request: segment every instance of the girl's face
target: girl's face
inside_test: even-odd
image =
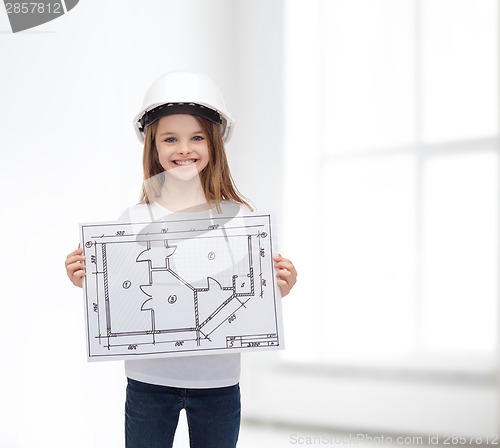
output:
[[[204,132],[196,119],[192,115],[182,114],[176,114],[163,117],[159,120],[155,141],[160,163],[163,168],[169,174],[180,180],[190,180],[203,170],[207,165],[209,161],[209,154],[208,143]]]

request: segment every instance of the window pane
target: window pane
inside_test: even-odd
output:
[[[323,190],[324,206],[322,219],[320,277],[322,284],[320,301],[323,311],[322,339],[330,350],[323,355],[332,359],[362,358],[365,360],[386,355],[406,354],[414,349],[415,324],[414,313],[416,308],[415,295],[415,171],[414,158],[410,153],[396,156],[365,158],[332,163],[325,169]]]
[[[328,0],[323,2],[325,10],[323,14],[324,52],[322,56],[324,91],[323,116],[325,121],[319,125],[326,137],[325,151],[332,153],[356,150],[370,150],[412,144],[415,137],[415,47],[414,0]]]
[[[495,349],[497,320],[496,289],[496,279],[498,268],[496,255],[497,247],[498,215],[497,154],[492,152],[472,154],[435,157],[428,161],[425,170],[423,200],[424,205],[423,218],[423,292],[421,329],[423,349],[432,350],[489,352]]]
[[[427,142],[472,138],[497,135],[497,104],[498,100],[497,89],[498,76],[497,63],[497,2],[493,0],[422,0],[422,49],[423,139]]]

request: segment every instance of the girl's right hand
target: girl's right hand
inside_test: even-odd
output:
[[[85,263],[84,265],[85,257],[83,254],[83,250],[79,244],[78,248],[67,256],[65,263],[68,277],[74,285],[81,288],[85,274]]]

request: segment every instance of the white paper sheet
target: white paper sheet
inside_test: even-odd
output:
[[[87,355],[89,360],[129,359],[139,357],[158,357],[280,349],[284,348],[280,294],[276,282],[273,256],[273,234],[270,214],[255,213],[243,216],[207,216],[190,219],[184,217],[146,223],[97,223],[80,225],[81,244],[86,258],[86,275],[83,288],[84,294],[87,341]]]

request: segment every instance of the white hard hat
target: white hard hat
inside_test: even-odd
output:
[[[213,81],[205,75],[181,71],[163,74],[155,80],[146,93],[141,111],[135,117],[133,122],[139,141],[144,142],[144,131],[147,126],[165,115],[180,114],[191,114],[206,118],[213,122],[221,125],[221,134],[224,141],[228,143],[234,128],[234,121],[227,111],[223,96]]]

